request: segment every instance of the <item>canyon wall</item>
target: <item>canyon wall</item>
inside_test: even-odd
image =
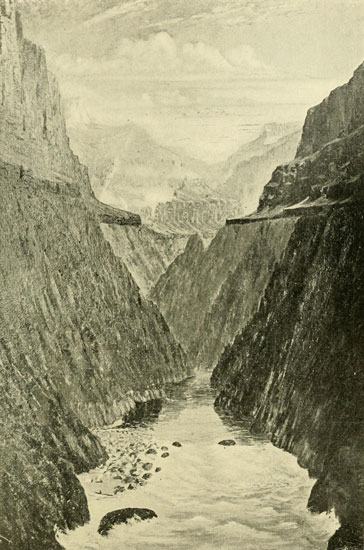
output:
[[[315,513],[334,509],[342,525],[329,542],[329,550],[362,549],[364,542],[364,444],[363,433],[364,411],[363,401],[364,381],[363,359],[364,325],[364,248],[363,179],[364,171],[363,80],[364,68],[362,64],[348,84],[336,90],[320,105],[309,111],[297,158],[287,166],[279,167],[266,187],[259,208],[266,216],[275,215],[282,206],[305,200],[290,211],[297,219],[281,261],[274,269],[258,311],[235,339],[234,343],[226,348],[213,374],[212,381],[218,390],[217,404],[232,409],[239,415],[253,415],[253,429],[269,435],[273,443],[293,453],[317,480],[308,505]],[[283,218],[276,220],[278,224],[285,222]],[[268,221],[254,223],[264,226]]]
[[[105,458],[104,450],[90,431],[91,427],[113,422],[140,402],[161,396],[165,383],[183,379],[188,372],[183,353],[156,307],[144,299],[124,263],[115,256],[103,235],[99,222],[139,224],[139,218],[117,209],[109,209],[97,201],[92,193],[86,170],[72,153],[69,146],[55,82],[47,71],[43,52],[23,38],[19,19],[12,0],[1,0],[0,25],[2,102],[1,107],[0,198],[1,209],[0,230],[1,239],[0,292],[0,380],[2,396],[0,446],[0,548],[15,550],[57,549],[54,528],[72,528],[87,521],[89,516],[85,494],[75,474],[93,467]]]
[[[178,255],[182,253],[186,245],[188,237],[183,235],[158,233],[143,225],[139,227],[108,225],[102,224],[102,229],[104,236],[111,246],[116,256],[120,257],[132,275],[144,295],[148,294],[152,287]]]
[[[310,205],[318,207],[329,206],[331,203],[361,201],[363,192],[363,159],[362,146],[364,138],[364,104],[363,100],[364,78],[364,62],[355,72],[349,83],[335,90],[319,105],[309,111],[304,126],[302,138],[295,159],[287,165],[279,166],[274,172],[270,181],[266,186],[260,200],[258,211],[264,212],[273,208],[305,201]]]
[[[175,336],[197,366],[204,368],[210,368],[215,365],[226,344],[231,342],[242,326],[255,313],[275,265],[281,257],[295,224],[294,218],[281,221],[272,220],[263,225],[258,224],[226,226],[219,231],[205,251],[201,240],[197,235],[190,237],[184,252],[174,261],[160,278],[149,295],[163,314]]]

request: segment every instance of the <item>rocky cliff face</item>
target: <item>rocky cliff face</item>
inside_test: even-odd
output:
[[[297,220],[281,261],[273,272],[258,311],[237,337],[232,345],[226,348],[213,374],[213,383],[218,389],[217,404],[234,409],[239,414],[253,416],[255,429],[267,433],[275,444],[293,453],[317,480],[308,505],[313,511],[322,512],[334,508],[341,522],[341,527],[329,542],[329,550],[359,549],[363,548],[364,516],[364,447],[362,434],[364,417],[363,398],[364,383],[363,356],[364,305],[363,300],[364,262],[363,251],[364,223],[362,195],[364,167],[363,160],[363,65],[347,85],[334,91],[327,100],[309,112],[297,158],[288,166],[279,168],[266,188],[260,206],[267,216],[273,215],[283,206],[310,197],[293,211]],[[267,220],[253,224],[266,225]]]
[[[342,201],[361,201],[363,196],[363,162],[362,145],[364,137],[364,106],[362,94],[364,87],[364,63],[355,72],[349,83],[335,90],[319,105],[309,111],[304,127],[302,139],[295,159],[287,165],[279,166],[275,171],[270,182],[266,185],[260,201],[258,210],[263,211],[306,201],[306,206],[321,208]]]
[[[107,209],[93,197],[86,172],[69,148],[56,85],[47,71],[43,52],[23,39],[19,20],[12,1],[1,0],[0,36],[1,40],[1,119],[0,190],[1,217],[0,376],[2,403],[1,409],[0,490],[0,548],[36,550],[58,548],[54,535],[54,527],[71,528],[89,519],[86,498],[75,474],[92,467],[104,459],[104,451],[88,428],[112,422],[132,408],[136,402],[158,397],[165,383],[183,378],[187,371],[182,352],[155,306],[143,299],[125,265],[114,255],[99,226],[99,220],[120,223],[137,223],[139,219],[115,209]]]
[[[364,511],[363,485],[364,475],[364,448],[362,434],[364,411],[362,398],[364,387],[363,364],[363,290],[364,272],[363,241],[364,219],[362,209],[357,207],[346,207],[327,216],[304,217],[297,222],[281,263],[274,272],[258,313],[236,339],[233,345],[225,350],[213,375],[213,383],[219,390],[218,404],[232,408],[240,414],[253,414],[255,428],[268,434],[274,443],[298,456],[299,462],[318,480],[313,490],[309,504],[313,511],[322,512],[334,507],[344,529],[350,531],[345,545],[332,543],[331,548],[362,548],[362,539]]]
[[[147,295],[150,290],[160,277],[167,269],[177,256],[181,254],[185,248],[188,237],[183,235],[167,234],[162,234],[154,231],[144,225],[138,227],[110,225],[103,224],[102,229],[104,236],[111,246],[116,256],[120,257],[129,270],[144,295]]]
[[[364,77],[364,63],[358,67],[350,81],[346,84],[332,91],[328,97],[319,105],[309,110],[305,121],[302,138],[296,156],[300,158],[310,156],[331,141],[346,137],[359,127],[364,125],[364,101],[363,97]]]
[[[2,159],[31,169],[36,176],[67,182],[82,181],[82,168],[77,159],[70,149],[56,80],[47,70],[45,55],[43,50],[24,38],[20,18],[15,8],[15,0],[2,0],[1,6],[0,50],[1,54],[0,88],[1,92],[0,114],[2,122],[0,130],[0,142]]]
[[[183,254],[178,257],[161,277],[150,293],[150,297],[158,306],[165,317],[175,336],[198,367],[209,368],[215,365],[226,344],[232,342],[243,323],[247,323],[251,316],[256,310],[275,264],[280,258],[295,224],[295,219],[288,219],[280,223],[273,220],[264,224],[252,224],[248,226],[228,226],[221,229],[205,251],[202,242],[197,235],[191,237]]]

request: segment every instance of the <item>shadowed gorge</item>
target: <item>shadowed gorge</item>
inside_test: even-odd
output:
[[[279,260],[295,224],[295,219],[289,219],[280,224],[273,220],[263,225],[256,224],[244,229],[240,226],[229,226],[221,229],[205,251],[202,242],[197,236],[190,237],[185,250],[171,265],[158,281],[149,294],[150,298],[157,304],[174,334],[192,360],[197,362],[202,368],[210,368],[215,365],[226,344],[230,342],[240,329],[257,309],[274,266]]]

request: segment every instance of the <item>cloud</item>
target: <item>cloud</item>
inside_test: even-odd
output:
[[[190,71],[197,72],[222,71],[231,71],[232,67],[226,59],[218,49],[207,45],[202,42],[192,43],[191,42],[183,45],[181,53],[181,61],[186,72]]]
[[[249,45],[243,45],[232,49],[227,52],[226,55],[227,60],[235,67],[243,72],[247,71],[250,73],[266,75],[272,75],[277,72],[271,67],[262,62],[257,56],[253,48]]]
[[[265,77],[271,76],[276,72],[258,59],[252,47],[248,45],[242,45],[238,48],[225,52],[202,41],[179,43],[167,32],[162,31],[150,34],[146,39],[135,39],[123,38],[113,53],[106,58],[74,58],[68,54],[60,56],[54,61],[58,72],[74,76],[87,77],[100,74],[110,79],[126,78],[154,80],[171,78],[172,80],[207,75],[241,74],[246,78]]]

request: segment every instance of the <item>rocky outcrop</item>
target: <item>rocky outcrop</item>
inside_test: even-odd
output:
[[[275,267],[258,311],[237,337],[232,345],[226,348],[213,374],[212,380],[218,391],[217,404],[236,410],[237,414],[254,416],[253,428],[269,435],[273,443],[293,453],[317,480],[309,501],[310,510],[318,512],[334,509],[342,525],[329,542],[329,550],[362,549],[364,542],[364,481],[363,404],[364,378],[363,366],[364,318],[363,286],[364,276],[364,223],[362,195],[364,167],[362,154],[364,143],[363,125],[363,65],[347,85],[333,92],[327,100],[309,112],[298,155],[309,154],[306,158],[298,157],[288,166],[278,168],[261,199],[260,212],[265,214],[266,220],[251,225],[267,225],[269,216],[291,203],[309,197],[301,206],[293,209],[297,220],[280,263]],[[287,220],[282,219],[275,222],[281,224]]]
[[[134,519],[143,520],[149,520],[158,517],[156,513],[152,510],[144,508],[126,508],[124,509],[117,510],[107,513],[102,519],[99,526],[98,531],[102,536],[106,536],[113,527],[115,525],[126,523],[130,520]]]
[[[161,277],[150,293],[150,297],[159,307],[177,339],[197,365],[203,368],[210,368],[215,365],[226,344],[230,343],[241,328],[256,311],[275,264],[280,259],[295,224],[295,218],[279,222],[272,220],[263,225],[258,224],[247,227],[231,226],[222,228],[205,251],[199,236],[192,236],[188,242],[184,253],[178,257]]]
[[[344,138],[348,136],[357,129],[364,124],[364,101],[363,97],[364,79],[364,62],[358,68],[349,82],[331,92],[329,96],[319,105],[309,110],[304,125],[302,139],[297,151],[297,158],[308,157],[320,149],[325,145],[335,140]]]
[[[155,306],[143,299],[127,268],[114,254],[103,236],[99,223],[105,211],[92,194],[87,174],[69,148],[54,79],[47,73],[43,52],[23,39],[19,20],[12,1],[0,0],[1,76],[2,98],[1,108],[0,203],[2,207],[0,226],[1,267],[0,322],[1,445],[0,456],[0,546],[13,550],[35,550],[59,548],[54,531],[56,525],[59,529],[73,528],[89,519],[85,495],[75,474],[93,467],[105,459],[105,451],[90,431],[91,427],[113,422],[135,406],[136,402],[159,397],[165,383],[182,379],[187,371],[182,352]],[[111,211],[120,223],[124,218],[121,211]],[[130,215],[129,222],[138,220]]]
[[[53,75],[47,69],[44,50],[24,38],[20,18],[15,7],[15,0],[1,0],[0,50],[1,54],[0,69],[0,87],[1,91],[0,114],[1,119],[0,138],[1,160],[31,169],[35,176],[41,178],[45,177],[54,181],[60,180],[64,183],[78,181],[81,185],[84,170],[70,149],[60,99],[58,85]]]
[[[183,235],[176,235],[172,234],[168,235],[159,233],[143,225],[137,228],[128,226],[122,227],[118,227],[115,225],[102,225],[102,230],[106,239],[110,244],[116,256],[120,257],[129,270],[144,295],[146,295],[159,278],[167,269],[176,257],[183,252],[188,237]]]
[[[364,63],[355,72],[349,83],[335,90],[319,105],[309,111],[304,127],[302,139],[295,159],[287,165],[279,166],[275,171],[270,182],[266,185],[257,210],[262,211],[278,208],[283,205],[293,205],[305,200],[309,205],[316,206],[330,205],[345,201],[363,201],[363,184],[364,162],[362,152],[362,145],[364,138],[364,105],[362,95],[364,87]]]

